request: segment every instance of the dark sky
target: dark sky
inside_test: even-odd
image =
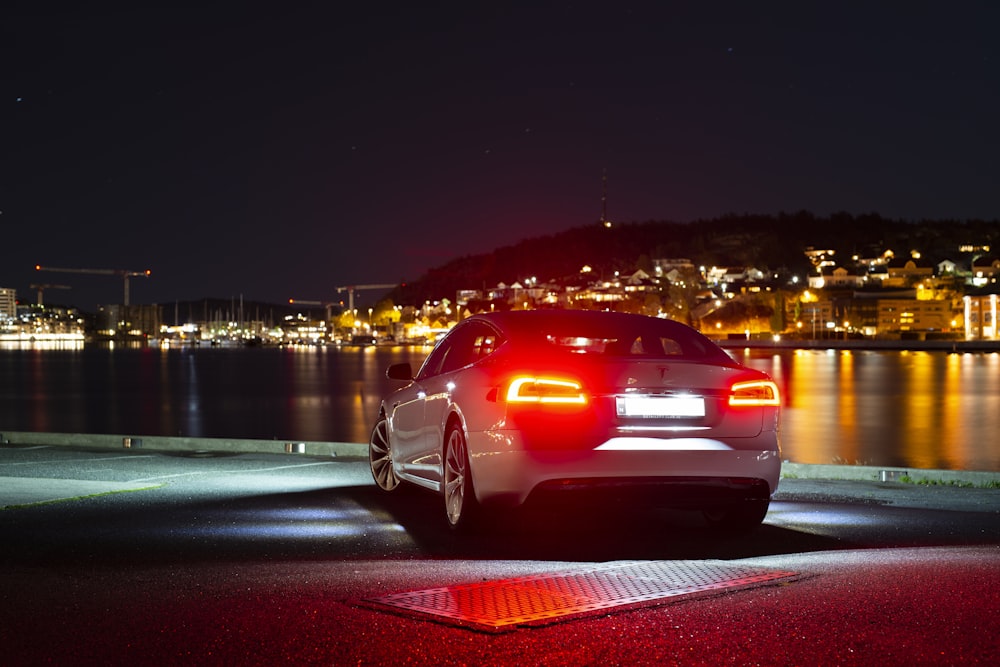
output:
[[[160,9],[99,10],[86,3],[66,11],[9,8],[0,9],[3,96],[0,100],[0,227],[3,238],[0,283],[32,301],[31,282],[68,284],[72,290],[46,293],[46,301],[91,307],[121,300],[121,282],[113,276],[35,273],[35,263],[53,267],[152,270],[152,278],[132,281],[132,303],[239,297],[269,301],[337,298],[336,286],[409,280],[450,259],[600,220],[603,170],[607,170],[607,217],[616,221],[688,221],[731,213],[845,212],[909,219],[996,219],[1000,213],[1000,4],[993,2],[624,2],[441,3],[203,3],[195,10],[164,2]]]

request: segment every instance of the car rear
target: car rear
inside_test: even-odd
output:
[[[504,416],[480,431],[470,428],[469,439],[477,494],[481,500],[512,504],[574,492],[572,496],[599,495],[620,498],[637,494],[675,506],[709,507],[747,497],[768,499],[776,488],[781,465],[778,435],[780,403],[776,385],[764,374],[740,365],[698,333],[676,323],[664,325],[626,316],[600,319],[600,327],[586,317],[571,321],[535,319],[532,333],[511,336],[511,346],[497,354],[492,371],[496,384],[494,400],[502,404]]]

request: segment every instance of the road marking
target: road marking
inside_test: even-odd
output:
[[[116,461],[124,459],[129,460],[139,458],[154,458],[156,455],[141,455],[135,456],[128,455],[124,456],[119,456],[96,458],[79,458],[53,459],[41,461],[14,462],[4,463],[0,463],[0,468],[18,466],[45,465],[63,463],[78,463],[82,464],[94,461]]]
[[[178,478],[211,475],[222,475],[231,474],[235,475],[275,471],[280,470],[332,465],[337,462],[331,462],[324,461],[320,462],[260,468],[241,470],[214,470],[198,471],[133,479],[130,481],[135,483]]]

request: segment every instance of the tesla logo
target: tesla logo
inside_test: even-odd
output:
[[[661,381],[666,382],[667,378],[666,375],[669,370],[669,367],[661,366],[663,367],[658,367],[659,372]]]

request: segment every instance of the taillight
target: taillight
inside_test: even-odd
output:
[[[587,403],[587,398],[583,391],[580,383],[570,380],[539,377],[517,377],[511,383],[507,391],[506,398],[509,403],[557,404],[578,405],[583,405]]]
[[[729,406],[780,406],[778,388],[774,382],[766,380],[739,382],[733,384],[729,398]]]

